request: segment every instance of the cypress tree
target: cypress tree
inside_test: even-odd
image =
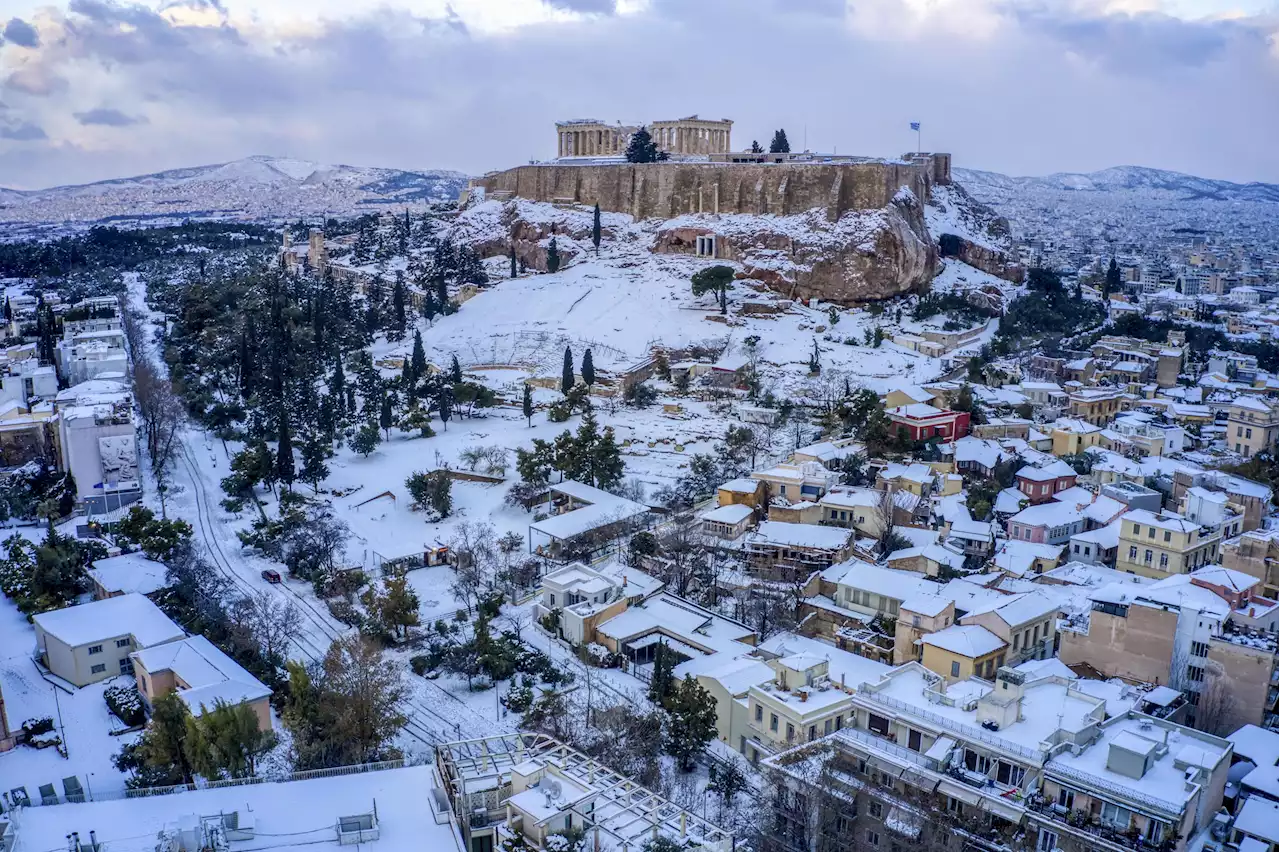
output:
[[[444,272],[442,270],[437,273],[436,286],[436,296],[438,304],[438,309],[441,314],[447,314],[449,304],[447,284]]]
[[[414,342],[411,359],[412,370],[415,383],[423,378],[426,373],[426,363],[425,354],[422,337],[420,331],[415,330]]]
[[[334,371],[329,384],[329,392],[334,401],[336,408],[336,413],[340,416],[347,414],[346,402],[347,398],[345,377],[341,361],[339,358],[335,364]]]
[[[391,394],[383,394],[379,417],[379,425],[385,431],[387,439],[389,440],[389,432],[391,427],[394,423],[394,418],[393,403]]]
[[[591,349],[587,348],[584,353],[582,362],[581,373],[584,383],[589,387],[594,384],[595,374]]]
[[[555,237],[553,235],[547,249],[546,259],[547,273],[553,273],[557,272],[560,264],[560,259]]]
[[[294,480],[295,472],[291,433],[287,411],[282,406],[277,419],[279,426],[278,441],[275,462],[275,478],[285,484],[286,488],[290,488]]]
[[[509,252],[510,270],[510,278],[516,278],[518,273],[517,260],[514,245],[512,245]]]
[[[533,405],[531,386],[527,382],[524,386],[522,405],[522,412],[528,422],[529,427],[533,426],[531,421],[534,410]]]
[[[573,358],[570,346],[566,346],[562,369],[562,382],[561,387],[562,393],[567,395],[575,383]]]
[[[601,211],[598,202],[594,208],[593,216],[592,235],[592,241],[598,257],[599,249],[601,241]]]
[[[460,384],[463,380],[463,376],[461,367],[456,354],[452,356],[450,367],[450,379],[455,384]]]
[[[789,153],[791,149],[786,134],[785,129],[778,129],[775,133],[770,145],[769,153]]]
[[[402,273],[397,271],[392,295],[393,311],[393,316],[396,330],[403,331],[406,325],[405,287]]]

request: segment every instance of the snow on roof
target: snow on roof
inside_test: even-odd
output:
[[[738,493],[755,493],[759,485],[759,481],[748,478],[738,478],[727,481],[718,486],[718,489]]]
[[[889,666],[848,651],[843,650],[819,640],[790,633],[781,633],[763,642],[759,647],[763,652],[781,657],[802,654],[822,658],[828,661],[828,677],[834,682],[854,687],[863,682],[873,682],[890,670]]]
[[[1235,753],[1251,761],[1260,767],[1275,767],[1280,760],[1280,741],[1275,732],[1265,729],[1254,724],[1246,724],[1225,738],[1234,744]]]
[[[985,605],[976,607],[968,611],[966,618],[986,612],[993,612],[1012,628],[1039,619],[1058,613],[1059,604],[1056,599],[1040,592],[1032,592],[1007,596],[1002,600],[992,601]]]
[[[1028,500],[1027,496],[1016,488],[1007,488],[1001,490],[997,495],[994,507],[994,511],[1001,514],[1015,514],[1021,510],[1023,502]]]
[[[1013,540],[1007,540],[1001,545],[994,558],[995,565],[1003,571],[1022,577],[1030,570],[1036,559],[1056,560],[1061,556],[1063,545],[1052,545]]]
[[[164,564],[150,559],[140,553],[130,553],[95,561],[87,573],[105,589],[110,592],[149,594],[167,586],[167,568]]]
[[[131,593],[36,615],[33,620],[42,630],[73,648],[126,635],[132,635],[137,646],[143,648],[183,638],[185,633],[153,603],[141,594]]]
[[[824,494],[818,503],[822,506],[840,508],[878,508],[883,500],[883,492],[873,488],[850,486],[840,486]]]
[[[986,468],[994,468],[1001,456],[1001,450],[999,444],[994,441],[977,438],[973,436],[966,436],[954,442],[955,462],[976,463]]]
[[[79,826],[83,837],[90,826],[96,828],[98,841],[114,852],[154,852],[157,835],[190,814],[228,813],[252,807],[257,836],[316,836],[317,825],[324,826],[332,843],[334,823],[338,817],[372,810],[375,799],[382,836],[377,845],[379,852],[414,852],[423,848],[455,850],[457,842],[450,822],[437,823],[431,807],[424,807],[424,791],[440,785],[431,764],[327,778],[184,791],[181,795],[157,796],[24,809],[21,838],[28,849],[66,849],[66,835],[73,823]]]
[[[1058,657],[1049,657],[1042,660],[1029,660],[1014,667],[1018,671],[1026,673],[1030,679],[1037,679],[1052,676],[1062,677],[1068,679],[1078,679],[1077,675],[1064,663]]]
[[[201,715],[205,709],[211,709],[219,702],[233,705],[270,696],[272,691],[203,636],[195,635],[179,641],[167,643],[135,652],[132,656],[148,672],[171,671],[187,686],[176,691],[195,716]]]
[[[531,524],[529,528],[557,540],[565,540],[609,524],[643,515],[649,511],[648,507],[634,501],[614,495],[584,483],[571,480],[566,480],[551,487],[551,491],[558,491],[590,504]]]
[[[1236,817],[1234,825],[1235,830],[1266,841],[1272,844],[1280,842],[1280,804],[1257,796],[1250,796]]]
[[[1133,523],[1149,525],[1160,529],[1183,533],[1190,533],[1199,529],[1200,525],[1179,516],[1164,512],[1158,515],[1148,510],[1136,509],[1123,514],[1122,520],[1127,523]]]
[[[885,480],[902,479],[921,483],[930,482],[933,478],[932,468],[925,464],[916,462],[909,464],[891,463],[886,465],[880,472],[879,476]]]
[[[1182,693],[1167,686],[1157,686],[1144,694],[1143,700],[1154,705],[1162,707],[1168,707],[1180,698]]]
[[[997,636],[979,625],[953,625],[938,631],[923,636],[921,642],[969,658],[977,658],[996,652],[1007,644]]]
[[[903,560],[922,557],[939,565],[944,565],[958,571],[963,568],[965,558],[963,553],[945,545],[937,543],[933,543],[925,546],[900,549],[889,554],[886,561],[891,563]]]
[[[1272,413],[1273,409],[1260,400],[1254,397],[1245,395],[1241,395],[1234,398],[1231,402],[1231,406],[1267,413]]]
[[[833,527],[772,521],[762,521],[755,532],[750,534],[749,541],[759,543],[778,544],[824,550],[838,550],[846,548],[849,544],[853,533],[848,529]]]
[[[874,565],[858,559],[852,559],[831,568],[841,568],[839,572],[831,571],[828,577],[838,584],[873,593],[884,597],[901,601],[922,594],[926,594],[937,588],[937,584],[927,581],[919,572],[898,570]]]
[[[893,534],[902,538],[915,547],[923,547],[938,542],[940,533],[936,530],[902,525],[894,525]]]
[[[1123,502],[1104,495],[1096,495],[1090,503],[1082,508],[1082,512],[1087,520],[1096,523],[1107,524],[1117,519],[1127,507]],[[1068,489],[1069,492],[1076,489]]]
[[[1110,549],[1118,547],[1122,523],[1119,519],[1106,526],[1076,534],[1071,537],[1071,542],[1092,543],[1103,549]]]
[[[675,676],[681,678],[686,674],[692,674],[696,677],[704,677],[717,682],[732,697],[742,696],[751,687],[772,681],[775,677],[773,669],[760,659],[748,656],[725,660],[720,654],[708,657],[701,657],[681,663],[675,670]],[[696,665],[701,662],[705,664],[700,668]]]
[[[939,615],[953,604],[951,600],[937,595],[921,592],[901,602],[900,609],[931,617]]]
[[[736,524],[750,517],[754,512],[753,507],[743,504],[729,504],[712,510],[702,516],[701,520],[729,524]]]
[[[1053,527],[1068,525],[1082,519],[1082,513],[1073,505],[1060,502],[1050,502],[1042,504],[1030,506],[1020,511],[1010,519],[1010,523],[1017,523],[1032,527],[1044,526]]]
[[[1190,576],[1196,580],[1225,588],[1235,592],[1243,592],[1257,585],[1261,580],[1245,573],[1219,565],[1209,565],[1192,572]]]
[[[925,403],[914,403],[889,409],[887,414],[900,416],[912,419],[925,419],[951,413]]]
[[[1280,777],[1278,777],[1278,768],[1274,765],[1269,766],[1256,766],[1239,780],[1241,785],[1257,791],[1271,798],[1280,797]]]
[[[933,584],[936,589],[934,593],[952,600],[958,609],[968,612],[987,604],[1004,600],[1006,596],[1000,592],[960,579],[953,579],[939,588]]]
[[[1018,470],[1016,476],[1029,481],[1043,482],[1061,478],[1078,476],[1076,472],[1069,464],[1060,460],[1055,460],[1048,464],[1040,466],[1027,465]]]
[[[905,395],[916,403],[925,403],[934,398],[934,395],[920,386],[903,383],[893,383],[887,387],[885,395],[892,392],[897,392]]]

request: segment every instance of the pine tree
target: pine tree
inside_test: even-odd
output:
[[[152,768],[176,772],[185,782],[192,778],[191,764],[187,757],[185,746],[187,735],[186,721],[190,713],[175,690],[158,698],[153,702],[151,718],[138,746],[138,755],[144,763]]]
[[[592,241],[598,257],[599,249],[601,241],[601,211],[598,202],[594,208],[593,216],[592,235]]]
[[[522,413],[526,418],[530,429],[532,425],[532,417],[534,410],[531,386],[527,382],[524,386],[522,404]]]
[[[291,488],[295,475],[295,465],[292,446],[292,436],[287,412],[282,408],[278,416],[278,440],[275,461],[275,479],[285,484],[285,488]]]
[[[584,383],[589,387],[594,384],[595,374],[591,349],[587,348],[584,353],[582,364],[581,373]]]
[[[377,423],[366,422],[351,439],[351,448],[366,458],[372,453],[381,442],[382,437]]]
[[[392,294],[393,328],[401,336],[406,328],[406,295],[404,281],[402,272],[397,271]]]
[[[1116,259],[1112,257],[1105,275],[1103,289],[1103,295],[1104,299],[1114,292],[1119,292],[1122,288],[1122,277]]]
[[[750,153],[756,154],[763,153],[763,149],[757,140],[753,140],[750,147]]]
[[[253,395],[256,376],[255,349],[256,343],[256,334],[252,314],[246,314],[245,325],[241,335],[238,357],[239,377],[239,389],[242,398],[247,399]]]
[[[560,264],[560,259],[555,237],[553,236],[548,245],[546,256],[546,265],[548,273],[554,273],[558,271]]]
[[[411,361],[413,375],[415,383],[425,377],[427,369],[427,365],[422,337],[420,331],[415,330],[414,340]]]
[[[734,272],[731,267],[723,265],[716,265],[700,270],[691,277],[691,284],[693,295],[698,296],[709,292],[714,294],[719,305],[721,314],[727,314],[727,292],[734,279]]]
[[[775,133],[770,145],[769,153],[789,153],[791,149],[784,129],[778,129]]]
[[[656,704],[662,704],[672,689],[674,662],[671,652],[667,647],[665,643],[660,640],[655,649],[648,696],[651,701]]]
[[[509,252],[510,270],[510,275],[509,277],[513,279],[517,277],[518,271],[516,254],[514,244],[510,248]]]
[[[325,462],[328,454],[328,446],[319,434],[311,434],[304,442],[301,449],[301,454],[303,466],[300,472],[300,478],[307,483],[318,493],[320,483],[330,474]]]
[[[563,360],[561,389],[563,394],[567,395],[575,383],[573,359],[571,348],[566,346]]]
[[[626,160],[631,163],[653,163],[667,158],[665,152],[659,150],[647,128],[641,127],[631,136],[625,154]]]
[[[707,745],[716,735],[716,703],[710,694],[689,674],[671,692],[664,703],[669,716],[668,735],[666,745],[667,752],[677,758],[681,770],[686,772],[692,771]]]
[[[625,467],[612,427],[606,427],[591,451],[593,472],[596,486],[607,490],[617,487],[621,482]]]
[[[449,304],[448,289],[444,271],[440,270],[437,274],[436,283],[436,300],[439,313],[443,315],[449,313]]]
[[[440,390],[437,399],[438,411],[442,424],[442,429],[447,432],[447,423],[452,415],[453,397],[452,391],[446,387]]]
[[[463,375],[459,360],[458,361],[456,354],[452,356],[450,367],[450,380],[455,384],[460,384],[463,380]]]
[[[341,417],[347,413],[345,401],[347,397],[345,375],[340,358],[335,364],[335,368],[329,383],[329,395],[334,401],[336,414]]]

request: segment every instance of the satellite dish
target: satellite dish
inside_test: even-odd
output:
[[[562,791],[561,783],[558,780],[548,779],[544,786],[549,797],[553,799],[559,798]]]

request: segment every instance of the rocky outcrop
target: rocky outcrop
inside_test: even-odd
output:
[[[970,266],[1013,283],[1020,283],[1024,276],[1024,269],[1014,261],[1012,255],[1012,238],[1008,222],[991,208],[975,199],[959,184],[936,187],[931,196],[927,216],[929,227],[944,257],[953,257]]]
[[[576,210],[554,211],[557,215],[548,219],[536,220],[524,217],[520,203],[512,201],[501,205],[497,216],[477,216],[475,221],[459,220],[462,227],[454,237],[469,245],[482,258],[505,256],[514,248],[518,263],[527,269],[542,272],[547,270],[546,260],[547,248],[552,237],[556,237],[561,267],[565,266],[582,252],[582,243],[590,244],[592,215],[588,210],[585,215]],[[614,235],[610,227],[602,226],[602,239],[611,239]]]
[[[887,206],[876,210],[847,212],[834,222],[827,221],[821,209],[796,217],[722,216],[712,220],[701,217],[681,217],[658,230],[653,250],[660,253],[693,253],[699,235],[716,235],[716,256],[742,264],[740,277],[756,280],[788,298],[819,300],[849,305],[887,299],[918,289],[932,279],[937,272],[938,254],[927,228],[922,209],[914,194],[905,190],[896,194]]]
[[[1025,272],[1022,266],[1012,261],[1006,253],[960,238],[958,251],[953,256],[965,264],[995,276],[1014,283],[1022,283]]]

